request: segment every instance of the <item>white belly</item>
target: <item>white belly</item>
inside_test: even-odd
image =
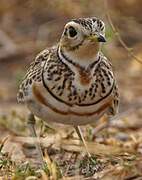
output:
[[[90,124],[94,122],[100,118],[103,114],[107,112],[107,108],[102,111],[99,113],[91,115],[80,115],[68,114],[66,115],[60,114],[54,111],[47,107],[42,106],[33,101],[29,103],[28,102],[28,107],[33,114],[47,122],[53,122],[65,124],[72,125],[81,125]]]
[[[87,106],[80,106],[76,105],[68,106],[69,105],[62,103],[64,102],[60,102],[56,99],[49,93],[46,90],[43,86],[37,86],[36,84],[36,91],[40,92],[40,94],[45,101],[43,104],[41,101],[42,100],[36,97],[32,90],[32,94],[30,96],[30,98],[27,98],[26,103],[27,101],[27,105],[31,112],[38,117],[39,117],[48,122],[53,122],[66,124],[73,125],[84,125],[90,123],[92,123],[100,118],[103,114],[107,112],[108,107],[108,103],[111,101],[112,97],[110,96],[105,99],[106,100],[102,102],[102,101],[96,104]]]

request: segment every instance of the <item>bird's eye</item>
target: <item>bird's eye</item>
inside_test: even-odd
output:
[[[77,32],[74,27],[70,26],[69,29],[69,36],[73,38],[74,37],[77,35]]]

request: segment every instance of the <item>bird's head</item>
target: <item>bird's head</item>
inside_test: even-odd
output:
[[[101,20],[94,17],[92,18],[84,18],[74,19],[66,24],[64,28],[64,30],[60,40],[60,47],[65,49],[66,51],[70,51],[81,54],[82,52],[85,56],[86,53],[92,55],[96,53],[99,49],[99,46],[100,42],[105,42],[105,26],[102,20]]]

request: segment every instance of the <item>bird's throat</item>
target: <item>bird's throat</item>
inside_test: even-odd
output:
[[[97,42],[96,44],[92,44],[84,45],[80,46],[79,48],[74,51],[75,56],[79,59],[81,60],[82,58],[82,60],[87,59],[94,59],[92,58],[96,57],[97,54],[99,50],[99,45]]]
[[[83,66],[87,66],[96,60],[97,60],[97,56],[100,48],[98,43],[91,43],[89,44],[80,46],[80,47],[73,50],[69,50],[65,48],[62,49],[65,55],[70,59],[76,63],[77,63]]]

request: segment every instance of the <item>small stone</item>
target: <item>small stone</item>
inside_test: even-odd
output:
[[[117,134],[116,137],[117,139],[121,141],[125,141],[129,140],[129,136],[125,133],[121,132]]]

